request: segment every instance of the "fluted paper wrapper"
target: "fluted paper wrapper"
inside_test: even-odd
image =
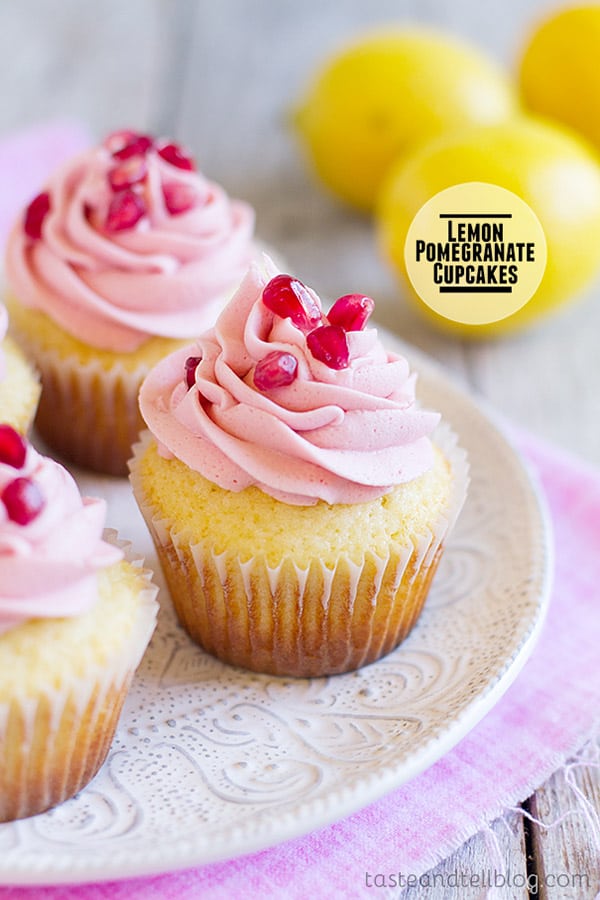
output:
[[[149,367],[143,366],[129,372],[118,362],[109,371],[93,360],[83,364],[74,356],[63,356],[52,350],[45,350],[31,342],[23,332],[18,332],[19,341],[31,355],[41,375],[43,388],[35,422],[38,432],[48,445],[65,459],[75,464],[101,473],[122,476],[127,474],[127,462],[131,455],[131,449],[144,425],[138,406],[138,391]]]
[[[422,609],[445,542],[463,504],[468,483],[468,466],[465,452],[457,447],[456,437],[445,424],[436,430],[435,441],[453,470],[453,491],[446,511],[430,524],[428,532],[414,536],[409,546],[401,547],[392,543],[386,557],[367,552],[359,564],[342,554],[333,568],[316,559],[306,568],[299,568],[291,556],[271,568],[261,554],[245,561],[228,551],[217,555],[206,543],[190,544],[187,534],[179,532],[175,523],[164,520],[145,495],[136,466],[152,438],[145,432],[130,463],[133,490],[154,542],[178,617],[190,636],[204,649],[225,662],[259,672],[297,676],[321,676],[354,670],[387,654],[409,634]]]
[[[126,644],[120,646],[112,659],[103,666],[91,662],[84,674],[80,673],[60,690],[49,687],[41,696],[25,698],[19,697],[17,685],[12,702],[0,702],[0,822],[31,816],[63,802],[85,787],[97,772],[106,758],[130,683],[155,628],[158,605],[156,601],[157,587],[151,581],[152,573],[142,567],[142,561],[133,555],[129,544],[120,541],[115,531],[107,530],[104,537],[121,548],[127,561],[140,570],[141,580],[137,617]]]

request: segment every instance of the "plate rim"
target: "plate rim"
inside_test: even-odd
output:
[[[417,348],[406,344],[397,336],[380,327],[388,346],[406,356],[412,369],[433,381],[435,388],[440,380],[453,397],[481,416],[521,469],[537,515],[541,532],[540,543],[542,549],[540,588],[535,617],[529,620],[515,654],[506,660],[504,666],[478,692],[471,702],[450,720],[445,727],[396,764],[388,761],[379,772],[369,772],[365,777],[331,789],[325,796],[296,802],[292,811],[267,810],[266,814],[277,818],[277,823],[266,830],[256,829],[253,837],[247,822],[243,827],[243,846],[236,846],[232,853],[227,847],[228,841],[222,836],[213,853],[207,851],[207,846],[198,847],[191,838],[177,844],[170,843],[165,856],[149,862],[144,850],[125,851],[129,857],[124,861],[117,850],[114,863],[108,870],[104,859],[98,868],[87,859],[78,861],[72,854],[68,867],[54,859],[49,867],[32,871],[29,860],[3,867],[0,856],[0,885],[48,885],[101,883],[113,880],[150,877],[242,857],[274,847],[330,825],[373,803],[415,778],[453,749],[482,719],[496,704],[516,679],[531,654],[544,625],[552,589],[554,553],[550,513],[542,487],[527,461],[506,432],[498,416],[484,399],[460,385],[452,373]]]

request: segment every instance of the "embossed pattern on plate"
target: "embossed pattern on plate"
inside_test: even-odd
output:
[[[356,673],[322,679],[298,680],[256,675],[225,666],[200,651],[179,628],[164,590],[158,628],[134,682],[108,760],[87,789],[55,810],[27,820],[0,825],[0,883],[53,883],[99,880],[164,871],[247,853],[322,826],[372,801],[417,774],[451,748],[490,709],[520,670],[540,629],[548,599],[551,555],[544,508],[522,462],[485,413],[428,361],[387,334],[388,344],[406,353],[420,373],[418,394],[423,405],[440,410],[469,454],[472,475],[469,496],[447,548],[422,617],[406,642],[388,657]],[[109,503],[109,520],[156,569],[156,558],[126,483],[83,475],[79,479],[85,491],[105,494]]]

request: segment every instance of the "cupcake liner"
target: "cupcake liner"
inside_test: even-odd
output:
[[[128,372],[120,362],[107,371],[98,361],[91,360],[83,365],[75,356],[63,356],[51,349],[43,349],[28,339],[26,334],[19,332],[18,340],[32,356],[41,375],[43,388],[35,423],[39,434],[53,450],[72,463],[102,473],[121,476],[127,474],[127,462],[131,454],[131,449],[144,425],[138,406],[138,394],[141,383],[149,370],[145,365]]]
[[[142,561],[132,554],[130,545],[119,540],[115,532],[108,530],[104,536],[123,550],[126,560],[139,569],[142,580],[136,621],[127,642],[107,665],[91,664],[84,674],[78,673],[61,690],[50,687],[38,697],[19,697],[17,692],[10,702],[0,702],[0,823],[37,814],[70,798],[87,784],[97,772],[107,756],[130,683],[154,629],[158,605],[155,599],[158,589],[151,581],[152,573],[142,567]]]
[[[341,554],[333,568],[316,559],[305,569],[299,568],[290,556],[271,568],[260,554],[246,561],[230,552],[218,554],[204,543],[190,544],[189,535],[178,530],[176,524],[165,520],[146,497],[136,465],[153,438],[145,431],[130,463],[132,485],[139,507],[152,535],[178,617],[189,635],[203,648],[223,661],[259,672],[298,676],[320,676],[350,671],[386,655],[407,636],[419,616],[441,556],[443,545],[464,503],[468,482],[468,466],[465,452],[458,448],[454,433],[445,424],[436,430],[435,441],[453,469],[453,488],[448,506],[424,534],[415,535],[409,546],[391,545],[387,556],[366,552],[360,564]]]

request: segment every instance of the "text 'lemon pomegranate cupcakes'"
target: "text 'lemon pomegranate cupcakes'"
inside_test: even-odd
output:
[[[277,272],[267,259],[263,271],[255,263],[215,326],[190,347],[171,354],[154,368],[142,386],[139,405],[148,426],[130,464],[133,490],[154,540],[179,618],[191,637],[210,653],[227,662],[260,672],[315,677],[355,669],[388,653],[406,637],[419,616],[447,536],[463,502],[467,483],[467,462],[450,431],[438,426],[439,415],[415,406],[415,380],[405,359],[385,351],[375,329],[366,326],[374,301],[359,295],[341,297],[325,317],[318,296],[296,279]]]
[[[22,351],[7,334],[8,318],[6,308],[0,302],[0,421],[9,424],[22,433],[26,433],[33,422],[40,394],[40,383],[34,370],[25,357]]]
[[[230,199],[222,188],[197,172],[194,160],[176,144],[129,132],[115,132],[99,146],[80,154],[58,170],[17,221],[8,240],[6,262],[12,330],[42,374],[43,392],[36,424],[47,443],[72,462],[107,473],[125,474],[130,448],[142,425],[136,399],[143,377],[158,359],[211,326],[243,275],[255,251],[253,240],[254,214],[248,205]]]
[[[154,629],[157,609],[156,590],[148,573],[124,551],[124,546],[113,534],[110,544],[103,536],[106,503],[102,500],[81,497],[75,481],[61,465],[38,454],[11,426],[0,424],[0,822],[33,815],[62,802],[84,787],[99,769],[109,749],[130,681]]]

